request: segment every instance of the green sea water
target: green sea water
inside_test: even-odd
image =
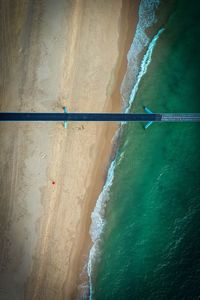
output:
[[[117,156],[118,164],[116,168],[113,182],[110,192],[110,198],[106,210],[106,218],[107,222],[101,240],[101,252],[93,278],[93,298],[102,300],[133,299],[139,300],[154,299],[200,299],[200,124],[194,123],[155,123],[145,131],[143,124],[128,123],[124,127]],[[152,60],[147,72],[140,82],[139,89],[132,107],[132,111],[143,112],[143,104],[155,112],[200,112],[200,14],[200,1],[193,1],[180,0],[175,3],[172,14],[165,25],[165,31],[161,34],[153,53]]]

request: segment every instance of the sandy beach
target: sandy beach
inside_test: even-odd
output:
[[[0,124],[0,180],[1,190],[0,203],[1,207],[0,230],[0,299],[46,299],[50,300],[61,299],[77,299],[78,287],[81,283],[80,275],[87,260],[91,243],[89,232],[91,220],[90,216],[105,180],[107,168],[111,159],[113,148],[112,140],[118,124],[83,123],[69,123],[66,130],[61,123]],[[72,112],[112,112],[121,110],[120,85],[126,70],[126,56],[132,40],[137,20],[138,1],[127,1],[117,0],[103,1],[84,0],[65,1],[43,0],[33,1],[17,0],[14,5],[11,1],[1,1],[0,12],[2,23],[0,42],[1,50],[0,87],[0,111],[18,111],[61,112],[64,105]]]

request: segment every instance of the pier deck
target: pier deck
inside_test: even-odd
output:
[[[0,112],[0,122],[19,121],[121,121],[142,122],[146,122],[150,121],[157,122],[200,122],[200,113],[161,113],[157,114],[151,113],[153,114],[139,113],[103,113],[25,113],[19,112],[21,113],[11,112]]]

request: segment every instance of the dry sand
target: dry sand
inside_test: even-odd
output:
[[[81,271],[86,261],[91,242],[89,236],[90,216],[104,182],[112,151],[112,138],[118,124],[78,123],[70,123],[66,131],[60,123],[15,123],[11,124],[0,124],[0,183],[1,187],[0,206],[0,300],[35,299],[76,299]],[[138,1],[106,0],[58,0],[39,0],[35,1],[15,0],[0,0],[1,31],[0,42],[1,51],[0,72],[0,111],[61,111],[65,104],[70,111],[96,112],[121,110],[119,87],[126,69],[126,55],[132,39],[135,26]]]

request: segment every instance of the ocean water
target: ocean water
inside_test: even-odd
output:
[[[90,299],[137,299],[200,299],[200,149],[200,124],[190,123],[172,123],[154,124],[145,131],[142,123],[128,123],[123,125],[118,137],[119,141],[119,148],[109,170],[107,180],[92,216],[91,234],[94,243],[90,253],[88,268],[88,272],[90,280]],[[146,42],[146,55],[150,54],[144,65],[140,64],[134,74],[138,75],[134,78],[127,74],[121,89],[124,101],[132,99],[126,107],[131,103],[130,107],[131,111],[143,112],[143,105],[148,107],[155,112],[200,112],[200,94],[199,90],[200,82],[199,72],[200,68],[200,24],[199,20],[200,2],[196,1],[177,0],[174,4],[170,17],[164,26],[164,30],[160,29],[151,41]],[[139,75],[142,74],[138,84],[137,90],[133,91]],[[131,77],[134,81],[131,94],[130,85]],[[129,52],[129,69],[131,70],[131,56]]]

